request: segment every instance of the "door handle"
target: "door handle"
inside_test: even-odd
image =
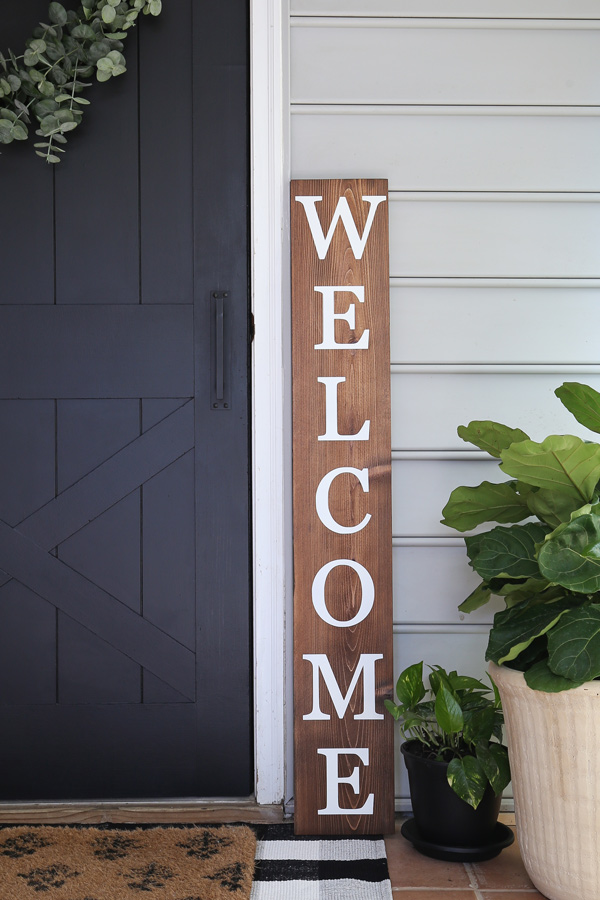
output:
[[[230,409],[229,385],[227,375],[229,364],[229,355],[227,351],[227,307],[226,302],[229,298],[229,291],[211,291],[211,298],[212,315],[211,334],[211,409],[216,410]]]

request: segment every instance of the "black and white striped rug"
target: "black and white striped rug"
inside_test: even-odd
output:
[[[392,900],[392,896],[384,840],[377,836],[342,838],[293,836],[293,825],[269,825],[258,839],[254,880],[250,900]]]

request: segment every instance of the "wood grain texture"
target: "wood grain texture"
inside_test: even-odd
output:
[[[321,676],[320,708],[331,719],[319,721],[302,719],[313,710],[313,664],[302,658],[306,654],[326,654],[342,695],[346,696],[361,654],[384,654],[375,664],[376,714],[384,714],[383,700],[392,691],[391,491],[388,248],[388,202],[378,205],[362,259],[355,259],[344,227],[339,221],[325,258],[319,261],[303,205],[294,198],[303,195],[324,198],[315,204],[326,235],[340,196],[346,197],[359,233],[363,233],[370,206],[361,197],[387,195],[387,181],[378,180],[294,181],[291,186],[292,266],[294,538],[295,827],[298,834],[384,833],[393,829],[393,721],[387,714],[379,720],[355,720],[363,710],[363,675],[340,720]],[[314,575],[327,563],[342,559],[355,561],[365,567],[374,581],[375,598],[372,610],[361,622],[349,628],[327,624],[316,612],[311,598]],[[336,343],[356,343],[369,328],[369,346],[365,349],[314,349],[323,339],[323,299],[314,286],[365,287],[364,304],[349,292],[336,293],[335,312],[344,314],[353,302],[356,315],[355,328],[342,319],[335,322]],[[340,757],[339,778],[348,777],[357,766],[361,777],[358,795],[348,783],[339,785],[339,805],[342,809],[362,807],[370,794],[374,794],[373,814],[318,815],[326,805],[325,757],[316,751],[323,748],[349,748],[349,754]],[[358,575],[348,566],[339,566],[330,573],[324,586],[327,612],[340,622],[350,621],[361,607],[362,593]],[[372,517],[363,529],[349,535],[327,529],[316,513],[315,494],[322,477],[337,467],[368,468],[369,492],[364,491],[355,475],[339,474],[330,487],[329,507],[334,520],[347,527],[360,524],[368,512]],[[329,376],[347,379],[338,386],[338,433],[345,436],[358,433],[365,420],[370,420],[369,440],[318,440],[326,431],[326,387],[316,379]],[[362,765],[352,749],[369,748],[369,766]]]

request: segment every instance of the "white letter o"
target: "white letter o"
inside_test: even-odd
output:
[[[338,559],[327,563],[316,573],[312,587],[312,601],[315,610],[323,621],[336,627],[351,627],[363,621],[369,614],[373,606],[375,593],[373,580],[366,568],[356,561],[347,559]],[[325,584],[328,574],[337,566],[347,566],[351,568],[358,574],[361,584],[362,594],[360,607],[356,615],[348,621],[341,621],[333,618],[327,609],[325,602]]]

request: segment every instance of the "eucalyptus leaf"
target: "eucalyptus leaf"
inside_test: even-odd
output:
[[[49,17],[51,22],[62,27],[67,24],[67,12],[64,6],[58,2],[51,2],[49,6]]]
[[[466,756],[462,758],[455,758],[449,763],[447,773],[448,782],[456,794],[473,808],[477,808],[483,797],[488,781],[481,764],[474,756]]]
[[[596,444],[587,444],[579,438],[571,435],[550,435],[542,443],[526,440],[512,445],[501,453],[502,463],[500,467],[503,472],[537,487],[545,488],[576,497],[580,505],[591,500],[600,477],[600,446]]]
[[[553,672],[575,682],[581,683],[600,677],[600,604],[590,604],[571,610],[563,616],[560,622],[548,637],[549,665]]]
[[[548,536],[539,553],[538,560],[540,571],[551,583],[557,584],[579,593],[589,594],[600,590],[600,516],[593,514],[588,514],[577,517]]]
[[[580,423],[593,432],[600,433],[600,393],[589,386],[574,382],[566,382],[555,390],[555,394]]]
[[[463,440],[471,443],[495,457],[499,458],[502,450],[507,448],[513,443],[528,439],[528,435],[519,429],[513,429],[502,424],[487,420],[479,421],[471,421],[468,426],[459,426],[457,430],[458,435]]]
[[[102,12],[102,18],[105,23],[109,24],[113,22],[116,16],[115,9],[107,3],[107,5],[103,7]]]
[[[469,530],[485,522],[513,523],[521,521],[529,516],[530,512],[526,502],[517,492],[515,482],[492,483],[485,481],[477,487],[462,486],[454,490],[442,512],[444,517],[441,523],[462,532]]]

